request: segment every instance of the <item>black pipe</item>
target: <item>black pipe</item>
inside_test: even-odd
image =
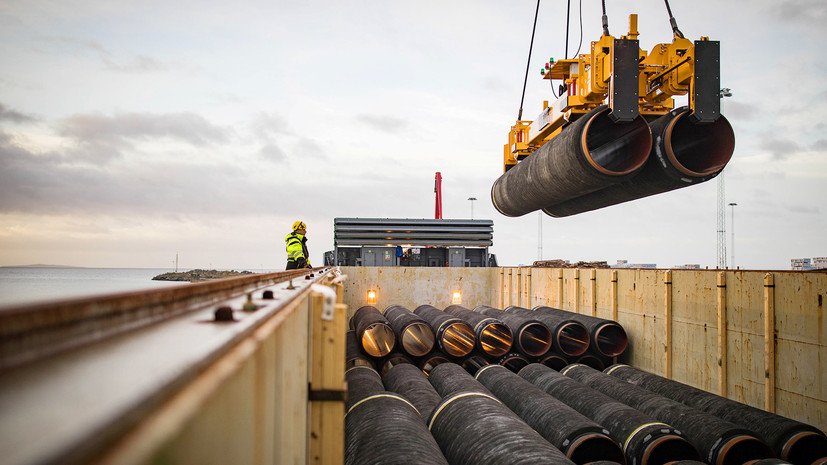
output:
[[[752,430],[763,440],[772,447],[779,458],[798,465],[810,465],[816,460],[827,456],[827,437],[818,428],[729,399],[625,365],[615,365],[605,371],[612,376],[719,417]]]
[[[399,394],[412,403],[420,413],[424,421],[428,419],[433,411],[441,400],[441,397],[436,391],[428,380],[427,376],[419,369],[413,365],[405,364],[401,364],[394,367],[388,371],[382,380],[386,389]]]
[[[457,393],[444,398],[432,415],[427,425],[450,464],[496,465],[509,464],[529,465],[542,464],[573,464],[562,452],[553,446],[510,410],[491,395],[475,391]]]
[[[506,354],[511,348],[513,341],[513,336],[509,327],[499,319],[481,314],[470,310],[460,305],[451,305],[443,310],[447,313],[463,320],[470,325],[474,329],[477,345],[477,349],[487,356],[494,357],[498,357]]]
[[[530,357],[538,357],[543,355],[551,349],[552,341],[552,334],[548,327],[535,318],[531,318],[513,313],[509,313],[486,305],[475,306],[474,312],[498,319],[504,322],[510,329],[514,336],[514,348],[524,354]]]
[[[490,362],[483,356],[476,353],[472,353],[464,359],[460,364],[468,373],[474,376],[479,369],[485,366],[490,365]]]
[[[446,363],[451,361],[446,355],[438,351],[434,351],[423,357],[419,360],[417,364],[419,368],[427,375],[429,375],[432,369],[438,365],[442,363]]]
[[[524,368],[517,374],[607,429],[611,438],[623,446],[627,462],[632,465],[659,465],[678,460],[701,460],[701,456],[693,445],[688,442],[678,430],[607,396],[543,365],[534,363]]]
[[[741,465],[748,461],[774,457],[772,449],[749,430],[702,411],[668,398],[581,364],[574,364],[564,369],[562,373],[588,386],[655,418],[660,421],[670,424],[684,432],[687,439],[698,448],[706,462],[711,465]]]
[[[384,464],[392,464],[399,465],[408,464],[449,465],[419,413],[407,400],[397,394],[385,391],[367,398],[349,408],[345,416],[345,465]]]
[[[393,350],[395,343],[395,335],[388,321],[380,311],[372,306],[363,306],[354,313],[350,320],[350,329],[356,330],[358,339],[366,353],[374,357],[381,357],[387,355]]]
[[[553,205],[546,206],[543,211],[551,216],[562,217],[593,210],[704,182],[717,176],[730,160],[734,151],[735,139],[733,130],[727,119],[721,115],[714,123],[702,124],[694,124],[689,117],[690,111],[685,107],[674,110],[652,122],[651,127],[653,143],[647,162],[640,172],[632,178],[597,191]]]
[[[595,355],[591,354],[586,354],[579,357],[567,357],[568,364],[577,364],[577,363],[585,365],[595,369],[601,371],[607,366],[602,359]]]
[[[389,370],[396,366],[400,364],[413,364],[413,360],[410,359],[407,355],[400,352],[394,352],[387,355],[377,362],[376,364],[379,368],[379,373],[383,378]]]
[[[355,366],[366,366],[375,369],[375,366],[372,360],[364,352],[362,347],[357,338],[355,330],[348,330],[346,333],[346,364],[345,366],[346,370]]]
[[[507,216],[519,216],[593,192],[633,176],[644,166],[652,145],[652,136],[648,125],[641,115],[630,123],[616,124],[611,120],[608,106],[602,106],[592,110],[564,128],[562,132],[507,171],[494,182],[491,191],[492,202],[498,211]]]
[[[539,320],[551,330],[553,337],[553,346],[554,350],[563,355],[572,356],[578,356],[584,353],[588,349],[590,341],[589,333],[586,327],[581,323],[564,315],[545,312],[543,313],[538,313],[530,309],[517,306],[509,306],[504,311],[516,314]]]
[[[406,308],[399,305],[391,305],[385,309],[384,315],[388,320],[392,329],[394,330],[395,336],[400,349],[412,357],[419,357],[423,356],[431,351],[435,343],[435,338],[433,330],[427,322]]]
[[[561,370],[567,366],[569,362],[562,355],[552,352],[550,352],[545,355],[537,359],[536,362],[544,365],[557,371]]]
[[[623,353],[627,347],[628,341],[628,337],[622,326],[618,323],[612,320],[599,318],[567,311],[547,306],[537,306],[533,310],[539,314],[555,315],[559,317],[572,319],[579,322],[585,326],[589,332],[590,338],[589,350],[594,354],[609,357],[614,357]]]
[[[522,354],[518,353],[509,353],[500,358],[497,362],[498,364],[507,368],[511,371],[516,373],[523,368],[531,363],[531,362],[527,357]]]
[[[619,444],[608,436],[609,432],[599,425],[504,367],[496,365],[490,365],[477,371],[476,379],[492,392],[501,401],[553,445],[562,451],[569,459],[580,465],[600,460],[609,460],[625,464],[625,457]]]
[[[454,394],[466,392],[478,392],[490,395],[494,395],[464,369],[461,366],[454,363],[445,363],[439,365],[432,370],[428,379],[438,394],[443,398]]]
[[[355,366],[345,372],[346,377],[348,392],[345,406],[346,410],[356,403],[367,397],[384,391],[385,389],[380,376],[374,369],[364,366]]]
[[[436,339],[442,352],[453,357],[463,357],[472,351],[475,344],[475,338],[473,330],[470,326],[459,318],[453,317],[438,309],[429,305],[421,305],[414,310],[414,313],[430,324],[435,334]]]
[[[747,462],[743,465],[794,465],[782,459],[774,458],[767,458],[764,459]],[[810,465],[819,465],[818,463],[814,463]]]

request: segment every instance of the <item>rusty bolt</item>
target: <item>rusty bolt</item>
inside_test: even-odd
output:
[[[233,312],[232,308],[229,306],[223,306],[216,309],[214,315],[214,320],[218,322],[234,321]]]

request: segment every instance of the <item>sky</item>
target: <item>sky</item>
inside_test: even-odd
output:
[[[0,266],[48,264],[96,267],[170,268],[178,254],[180,268],[282,269],[285,262],[284,239],[296,219],[307,223],[311,264],[321,265],[323,252],[333,248],[333,220],[337,217],[433,218],[435,174],[443,174],[443,217],[494,220],[493,252],[501,265],[531,264],[537,258],[657,264],[660,268],[693,263],[714,268],[717,262],[717,180],[588,213],[558,219],[533,213],[514,219],[499,214],[490,202],[490,186],[502,172],[502,147],[518,113],[536,3],[528,0],[310,1],[71,1],[7,0],[0,2]],[[820,0],[671,1],[671,9],[684,36],[693,40],[706,36],[721,43],[721,84],[734,94],[723,101],[723,111],[735,130],[736,152],[724,172],[727,208],[727,265],[751,269],[790,269],[790,259],[827,256],[827,103],[826,4]],[[550,57],[565,57],[566,1],[541,0],[524,105],[524,120],[540,113],[543,100],[554,100],[538,71]],[[609,32],[618,37],[628,32],[628,14],[638,13],[641,49],[672,41],[672,35],[664,2],[608,0]],[[581,34],[578,6],[582,5],[582,52],[601,35],[601,5],[597,0],[573,1],[568,56],[575,54]]]

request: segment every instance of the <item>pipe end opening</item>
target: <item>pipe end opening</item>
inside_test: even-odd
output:
[[[620,325],[614,324],[607,324],[597,330],[594,342],[599,353],[609,357],[614,357],[623,353],[627,347],[628,341],[628,337],[625,331]]]
[[[411,356],[418,357],[423,356],[430,352],[434,346],[435,340],[433,331],[429,325],[417,322],[407,326],[402,334],[401,339],[402,349]]]
[[[529,323],[522,328],[518,335],[518,342],[521,352],[529,356],[535,357],[539,357],[545,354],[551,349],[552,339],[551,332],[545,325],[538,323]]]
[[[475,344],[475,336],[471,327],[464,323],[455,323],[448,326],[442,334],[441,343],[443,351],[449,355],[455,357],[463,357],[467,355],[472,351]]]
[[[513,343],[513,337],[509,328],[505,325],[498,323],[492,323],[484,327],[480,334],[480,348],[486,355],[496,357],[504,355],[510,350]]]
[[[559,348],[562,353],[569,356],[578,356],[583,354],[588,348],[590,341],[589,333],[586,327],[580,323],[572,322],[564,325],[558,330],[557,339]]]

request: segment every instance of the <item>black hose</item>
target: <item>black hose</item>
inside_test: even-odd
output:
[[[606,370],[609,375],[695,408],[699,409],[733,423],[752,430],[764,441],[772,447],[779,458],[797,464],[811,464],[819,458],[827,457],[827,436],[818,428],[723,397],[625,365],[615,365]]]
[[[358,341],[355,330],[348,330],[345,337],[346,347],[346,363],[345,368],[348,369],[354,366],[367,366],[374,369],[376,368],[373,362],[369,356],[365,354],[361,345]]]
[[[679,460],[701,460],[700,454],[676,429],[616,400],[543,365],[534,363],[524,368],[517,374],[605,428],[609,431],[610,437],[622,445],[626,456],[627,463],[635,465],[658,465]]]
[[[430,324],[432,328],[441,351],[453,357],[464,357],[472,351],[475,345],[475,338],[473,330],[469,325],[460,319],[452,316],[430,305],[421,305],[414,310],[414,313]]]
[[[419,357],[423,356],[431,351],[435,343],[435,338],[433,330],[427,322],[403,306],[397,305],[391,305],[385,309],[384,315],[394,331],[398,346],[404,352],[413,357]]]
[[[428,419],[433,411],[442,399],[433,387],[424,373],[415,366],[407,364],[402,364],[394,367],[388,371],[383,379],[384,386],[389,391],[395,392],[401,395],[412,403],[420,413],[424,421]]]
[[[538,306],[533,309],[538,315],[537,318],[541,315],[550,315],[565,319],[571,319],[581,323],[589,332],[590,338],[589,351],[594,354],[609,357],[614,357],[623,353],[627,347],[628,341],[628,337],[622,326],[618,323],[612,320],[599,318],[567,311],[547,306]]]
[[[442,401],[434,412],[429,423],[429,428],[450,464],[499,465],[574,464],[515,414],[492,396],[488,394],[473,391],[457,393],[449,396]]]
[[[380,311],[372,306],[363,306],[354,313],[350,320],[350,329],[356,330],[357,334],[357,338],[366,353],[374,357],[381,357],[386,355],[392,351],[395,345],[395,336],[388,321]]]
[[[552,344],[552,334],[548,327],[537,319],[503,311],[486,305],[475,306],[474,312],[498,319],[505,323],[511,331],[514,336],[514,349],[530,357],[539,357],[550,351]]]
[[[476,378],[500,400],[548,441],[563,452],[569,459],[578,464],[590,463],[599,460],[609,460],[625,464],[625,457],[619,444],[608,436],[609,432],[599,425],[504,367],[495,365],[490,365],[478,371]]]
[[[581,364],[574,364],[564,369],[562,373],[586,385],[657,419],[681,430],[689,441],[702,453],[705,462],[714,465],[741,465],[748,461],[774,457],[772,449],[749,430],[702,411],[668,398]]]
[[[355,366],[345,372],[348,389],[347,401],[345,406],[346,410],[356,403],[367,397],[383,392],[385,388],[379,375],[374,369],[364,366]]]
[[[449,465],[419,413],[407,400],[397,394],[385,391],[366,398],[349,408],[345,416],[345,465],[381,464],[404,465],[416,464],[439,465]]]
[[[572,356],[577,356],[583,354],[588,349],[590,342],[590,338],[588,330],[582,323],[563,314],[552,313],[548,312],[536,312],[530,309],[517,306],[510,306],[505,309],[506,312],[520,315],[539,320],[551,330],[553,338],[553,350],[563,355]]]
[[[444,309],[444,312],[461,319],[470,325],[473,329],[475,333],[476,345],[477,349],[489,357],[498,357],[504,355],[511,349],[513,341],[513,336],[509,327],[501,320],[475,312],[460,305],[452,305]]]

